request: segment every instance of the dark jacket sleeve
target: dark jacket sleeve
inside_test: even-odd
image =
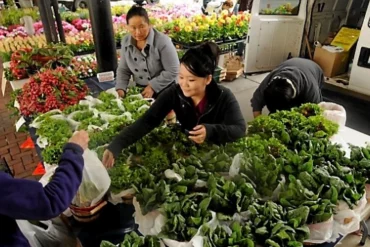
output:
[[[81,182],[84,163],[83,156],[83,149],[75,144],[69,143],[66,144],[58,167],[51,181],[44,187],[39,182],[25,179],[15,179],[4,173],[0,173],[0,196],[1,200],[0,207],[0,215],[4,215],[14,219],[41,220],[46,220],[56,217],[68,208],[78,189]]]
[[[254,112],[258,111],[262,111],[266,104],[264,97],[264,92],[267,87],[272,76],[271,73],[261,82],[261,83],[255,91],[251,100],[251,104],[253,111]]]
[[[219,104],[222,105],[223,112],[218,113],[223,115],[223,123],[219,124],[204,124],[206,131],[206,139],[211,142],[218,144],[223,144],[234,141],[244,136],[246,132],[246,124],[240,109],[240,107],[235,97],[232,92],[227,89],[225,90],[226,96],[222,102]]]
[[[163,91],[159,96],[152,106],[146,111],[146,113],[130,126],[124,128],[114,139],[110,144],[107,149],[111,151],[116,158],[121,153],[123,149],[133,144],[140,139],[150,132],[155,128],[159,126],[168,113],[172,110],[172,107],[174,103],[174,97],[176,96],[175,87],[177,85],[173,85]]]

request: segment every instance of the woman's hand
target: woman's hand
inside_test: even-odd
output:
[[[73,143],[78,145],[84,150],[88,148],[89,139],[89,135],[87,131],[82,130],[77,132],[69,139],[70,144],[71,143]]]
[[[145,98],[152,98],[154,94],[154,90],[152,88],[150,84],[147,86],[146,86],[142,93],[142,96]]]
[[[195,127],[194,126],[193,131],[189,131],[190,137],[189,135],[189,139],[193,141],[198,144],[202,144],[205,141],[206,137],[206,129],[204,125],[199,125]]]
[[[103,165],[107,168],[112,168],[114,164],[114,162],[115,162],[113,153],[107,149],[106,149],[103,155],[103,162],[102,160]]]
[[[117,91],[118,95],[120,98],[124,98],[125,96],[125,91],[121,89],[118,89]]]

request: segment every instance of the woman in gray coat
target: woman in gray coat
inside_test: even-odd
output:
[[[178,75],[179,65],[179,59],[176,50],[169,37],[151,27],[149,20],[148,14],[145,9],[139,6],[133,6],[128,12],[126,17],[129,33],[122,39],[121,58],[117,71],[116,89],[120,97],[124,97],[131,77],[132,76],[137,86],[143,87],[142,95],[147,98],[153,98],[175,81]]]

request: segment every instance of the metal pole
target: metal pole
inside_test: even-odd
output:
[[[47,42],[49,43],[53,42],[53,40],[50,28],[50,24],[47,12],[50,7],[48,3],[50,1],[46,0],[39,0],[38,2],[38,6],[40,13],[42,23],[44,28],[44,32],[46,37]]]
[[[55,18],[58,30],[59,36],[59,41],[65,43],[66,43],[65,35],[60,14],[59,15],[58,1],[56,0],[51,0],[51,2]]]
[[[116,72],[117,66],[116,42],[115,42],[112,19],[110,0],[89,0],[88,5],[91,23],[96,54],[99,72],[104,72],[111,71]]]

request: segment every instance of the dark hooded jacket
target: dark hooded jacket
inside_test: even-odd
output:
[[[270,73],[262,82],[255,92],[251,101],[253,112],[260,111],[266,106],[266,101],[264,95],[266,89],[273,78],[280,77],[289,79],[295,87],[297,96],[292,102],[291,107],[295,107],[305,103],[320,103],[322,100],[321,88],[325,80],[322,69],[314,62],[310,60],[301,58],[293,58],[284,62],[277,68]],[[274,112],[279,109],[273,103],[267,106],[270,112]]]

